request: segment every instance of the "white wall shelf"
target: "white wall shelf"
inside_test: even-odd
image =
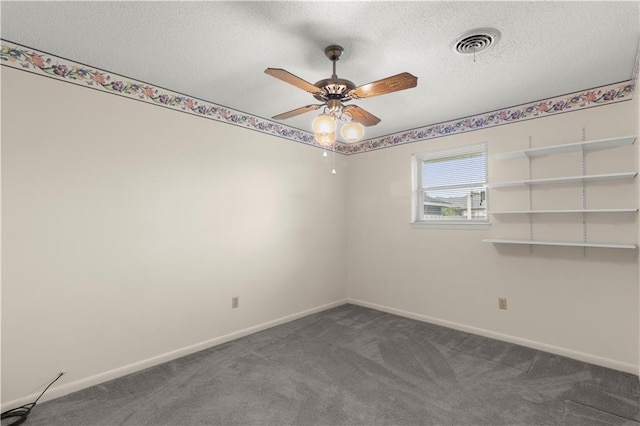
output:
[[[529,140],[529,149],[492,154],[497,160],[528,159],[528,179],[506,182],[499,182],[487,184],[488,188],[494,189],[509,188],[527,188],[529,196],[529,202],[528,209],[493,211],[492,215],[528,215],[529,239],[484,239],[483,242],[499,244],[511,244],[555,246],[637,249],[637,245],[625,243],[588,242],[587,233],[587,215],[592,214],[617,214],[624,213],[637,215],[639,208],[614,208],[598,209],[588,208],[586,202],[588,184],[592,182],[605,181],[628,180],[636,178],[638,172],[621,172],[601,174],[586,174],[586,153],[590,151],[609,149],[634,145],[637,136],[624,136],[613,138],[587,141],[537,148],[531,147],[531,136]],[[555,241],[537,240],[534,236],[534,215],[539,215],[543,218],[545,214],[577,214],[581,215],[582,241]],[[576,152],[581,153],[582,171],[581,176],[565,176],[537,179],[532,179],[532,170],[535,158],[567,153]],[[582,186],[582,205],[572,209],[533,209],[533,200],[534,194],[549,198],[550,191],[537,191],[533,189],[539,186],[560,184],[577,184]],[[585,130],[583,127],[583,140]],[[614,199],[609,200],[615,203]]]
[[[503,214],[547,214],[570,213],[637,213],[640,209],[568,209],[564,210],[523,210],[501,211],[494,211],[490,213],[496,215]]]
[[[538,148],[534,148],[522,150],[494,154],[495,158],[503,160],[522,158],[531,158],[572,152],[605,149],[631,145],[635,142],[637,136],[626,136],[621,137],[581,142],[569,144]]]
[[[593,175],[564,177],[528,180],[495,183],[487,185],[490,188],[499,188],[520,186],[533,185],[537,185],[558,184],[580,182],[625,179],[631,179],[637,176],[637,172],[628,172],[624,173],[616,173]]]
[[[582,242],[558,241],[547,241],[525,240],[499,239],[483,239],[481,242],[499,244],[509,244],[532,245],[561,246],[586,247],[603,248],[635,249],[638,247],[634,244],[616,243],[604,243]]]

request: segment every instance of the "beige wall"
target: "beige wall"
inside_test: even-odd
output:
[[[322,158],[322,151],[293,142],[6,68],[2,70],[2,403],[30,400],[60,369],[68,372],[46,396],[55,396],[272,325],[344,301],[346,294],[345,227],[346,157],[337,156],[338,175],[332,177],[330,160]],[[240,296],[240,308],[231,310],[231,297]]]
[[[637,107],[632,101],[590,109],[356,155],[349,158],[348,219],[348,266],[349,298],[356,303],[538,348],[634,373],[638,372],[638,255],[636,250],[612,249],[591,249],[536,246],[531,253],[528,246],[495,245],[481,242],[482,238],[529,238],[528,216],[493,218],[490,231],[466,230],[412,229],[409,225],[411,214],[411,153],[488,142],[489,154],[526,148],[531,135],[533,147],[579,142],[583,125],[588,140],[636,134],[638,127]],[[587,222],[588,236],[592,241],[607,240],[636,243],[638,234],[636,215],[626,213],[616,216],[590,215]],[[587,173],[635,171],[637,167],[637,146],[587,154]],[[587,200],[592,208],[608,208],[607,199],[623,207],[637,207],[637,183],[633,181],[619,187],[607,184],[590,186]],[[534,218],[534,231],[539,239],[580,239],[582,235],[581,216],[559,217]],[[533,196],[538,208],[581,208],[581,191],[561,186],[552,193],[548,188],[541,189]],[[581,157],[569,154],[552,159],[543,159],[535,165],[533,178],[554,177],[565,173],[581,175]],[[507,181],[528,178],[528,164],[502,162],[489,157],[489,173],[491,181]],[[494,204],[503,209],[528,209],[526,204],[508,205],[510,201],[523,197],[510,190],[491,190],[489,194],[490,210]],[[508,298],[508,311],[498,310],[498,297]]]
[[[635,110],[634,114],[636,117],[636,135],[640,135],[640,95],[638,92],[637,87],[634,93],[633,102],[635,106]],[[637,374],[640,380],[640,311],[637,318],[637,320],[639,325],[638,330],[639,336],[638,340],[639,344],[638,355],[638,360],[637,364],[638,368]],[[637,153],[638,157],[638,164],[640,164],[640,149]],[[640,234],[638,234],[638,241],[640,241]],[[638,198],[640,201],[640,192]],[[640,250],[638,254],[640,259]],[[638,52],[640,56],[640,48]],[[640,260],[638,264],[640,268]],[[637,79],[634,83],[637,84]],[[640,305],[640,298],[639,300],[639,307]],[[640,226],[639,231],[640,233]],[[639,187],[640,190],[640,184]],[[640,287],[640,281],[639,284]]]
[[[556,247],[510,247],[481,243],[480,239],[527,231],[529,225],[496,218],[490,231],[410,229],[411,153],[486,142],[491,153],[527,147],[529,135],[535,147],[579,141],[583,125],[589,140],[638,133],[638,100],[345,157],[337,156],[338,176],[330,175],[330,161],[322,158],[320,150],[262,134],[6,68],[2,69],[2,408],[26,402],[62,369],[68,372],[59,386],[48,391],[47,399],[249,333],[347,300],[377,308],[555,352],[634,373],[638,371],[640,339],[637,251]],[[625,218],[610,224],[596,217],[589,226],[590,234],[638,241],[637,220]],[[589,167],[603,171],[611,164],[637,169],[637,146],[633,156],[608,153],[589,156]],[[490,179],[518,179],[522,168],[490,161]],[[534,172],[552,174],[564,168],[562,162],[539,165]],[[631,196],[623,202],[638,206],[638,185],[633,181]],[[563,232],[581,232],[580,227],[565,226],[564,219],[555,225]],[[497,297],[508,297],[509,310],[497,310]],[[240,295],[240,309],[230,309],[230,297]],[[536,223],[536,231],[548,232],[548,225]],[[490,192],[490,202],[500,203],[499,194]]]

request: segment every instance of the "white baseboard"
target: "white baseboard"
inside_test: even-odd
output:
[[[75,381],[50,388],[40,400],[42,402],[53,399],[111,380],[166,362],[212,347],[261,331],[325,310],[348,303],[346,299],[342,299],[330,303],[289,315],[221,336],[179,349],[162,354]],[[34,401],[40,392],[4,403],[1,408],[2,412]]]
[[[640,372],[638,366],[615,360],[548,344],[488,330],[462,324],[402,310],[382,305],[375,304],[356,299],[348,298],[348,303],[365,307],[389,313],[404,317],[434,324],[490,338],[515,344],[563,356],[588,363],[597,365],[636,375]]]

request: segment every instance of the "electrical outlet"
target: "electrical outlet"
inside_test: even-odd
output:
[[[505,298],[499,298],[498,301],[498,305],[499,309],[503,310],[507,310],[507,299]]]
[[[232,308],[238,308],[239,306],[239,298],[237,295],[236,297],[232,297]]]

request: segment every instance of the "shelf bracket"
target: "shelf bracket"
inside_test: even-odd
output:
[[[587,240],[587,216],[584,211],[582,214],[582,240],[585,244]],[[587,194],[585,181],[583,179],[582,186],[582,209],[586,211],[587,201]],[[581,150],[582,158],[582,176],[586,176],[586,153],[584,149]],[[582,128],[582,142],[586,142],[586,130],[584,126]],[[586,256],[586,245],[583,249],[583,256],[587,257]]]
[[[533,242],[533,215],[531,212],[529,215],[529,240]],[[529,197],[529,210],[533,212],[533,190],[532,185],[528,185]],[[532,158],[528,155],[528,178],[530,181],[533,179],[532,172]],[[528,148],[532,150],[532,138],[533,137],[529,136],[528,141]],[[530,253],[533,253],[533,245],[529,245],[529,249]]]

